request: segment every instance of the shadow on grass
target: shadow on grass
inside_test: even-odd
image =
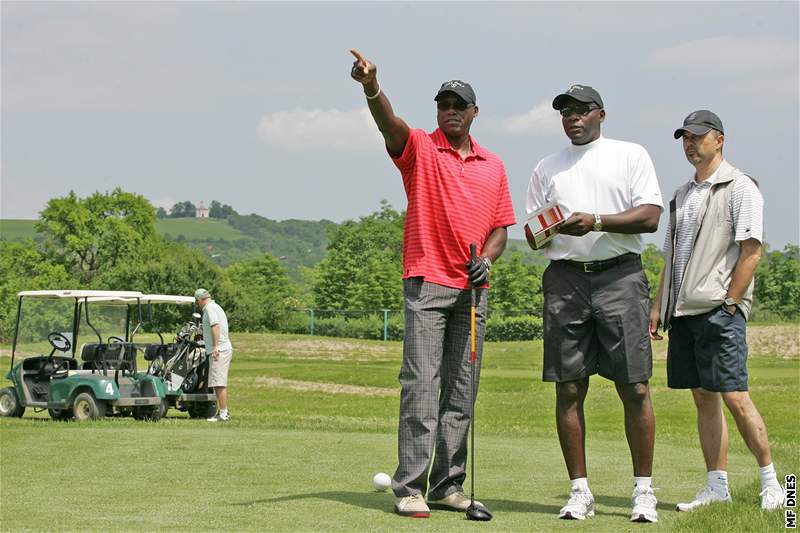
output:
[[[312,493],[298,494],[233,503],[230,505],[239,506],[251,506],[261,504],[268,504],[315,499],[330,500],[362,508],[383,511],[387,513],[393,513],[394,498],[385,493],[369,492],[327,491]],[[539,504],[534,502],[492,499],[480,499],[493,512],[506,512],[535,513],[551,515],[559,513],[560,507],[551,505]]]
[[[630,498],[611,496],[594,495],[596,504],[603,506],[614,507],[631,508],[632,503]],[[658,510],[667,511],[674,511],[676,508],[676,503],[658,501],[657,508]],[[620,512],[608,513],[598,510],[597,514],[617,515],[629,517],[629,512],[622,513]],[[568,495],[564,495],[565,501],[568,497]]]

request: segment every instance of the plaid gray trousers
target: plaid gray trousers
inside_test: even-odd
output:
[[[395,496],[402,497],[417,493],[425,495],[430,468],[428,499],[440,499],[461,489],[466,476],[467,441],[470,421],[470,384],[471,362],[470,321],[471,291],[451,288],[423,281],[421,277],[404,279],[405,311],[405,329],[403,362],[399,377],[402,386],[398,435],[398,466],[391,483]],[[485,290],[478,290],[476,306],[476,353],[475,386],[477,392],[486,319],[487,295]],[[435,454],[430,466],[435,444]]]

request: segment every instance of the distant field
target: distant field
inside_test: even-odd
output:
[[[184,219],[158,219],[156,222],[156,227],[159,233],[163,235],[169,234],[173,239],[182,234],[188,240],[216,240],[220,239],[230,241],[234,241],[249,238],[228,224],[226,220],[210,219],[198,219],[186,218]]]
[[[4,220],[0,220],[0,238],[8,240],[22,240],[26,238],[35,238],[37,234],[34,229],[35,220],[8,219]]]
[[[156,228],[159,233],[163,235],[169,234],[173,240],[182,234],[186,240],[216,240],[221,239],[229,241],[234,241],[249,238],[239,231],[232,227],[225,220],[209,219],[157,219]],[[36,220],[22,220],[9,219],[0,221],[0,237],[9,240],[21,240],[27,238],[33,238],[37,236],[34,227]]]

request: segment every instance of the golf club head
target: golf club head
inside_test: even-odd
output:
[[[493,517],[490,511],[484,506],[473,503],[467,508],[466,514],[466,519],[474,521],[490,521]]]

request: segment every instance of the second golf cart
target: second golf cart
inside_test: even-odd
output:
[[[73,418],[77,420],[97,419],[109,415],[133,415],[136,419],[157,420],[162,416],[166,393],[163,379],[136,370],[137,347],[129,340],[133,309],[141,312],[138,302],[144,295],[136,291],[50,290],[18,292],[17,314],[12,349],[11,368],[6,377],[13,385],[0,390],[0,416],[21,417],[29,406],[36,411],[47,410],[53,419],[62,420]],[[77,347],[82,324],[88,326],[97,338],[97,342],[84,343],[78,352]],[[93,323],[89,312],[108,307],[115,311],[117,320],[98,314]],[[20,360],[17,356],[18,348],[26,342],[34,351]],[[116,333],[104,341],[99,328]],[[44,356],[45,345],[51,350]]]

